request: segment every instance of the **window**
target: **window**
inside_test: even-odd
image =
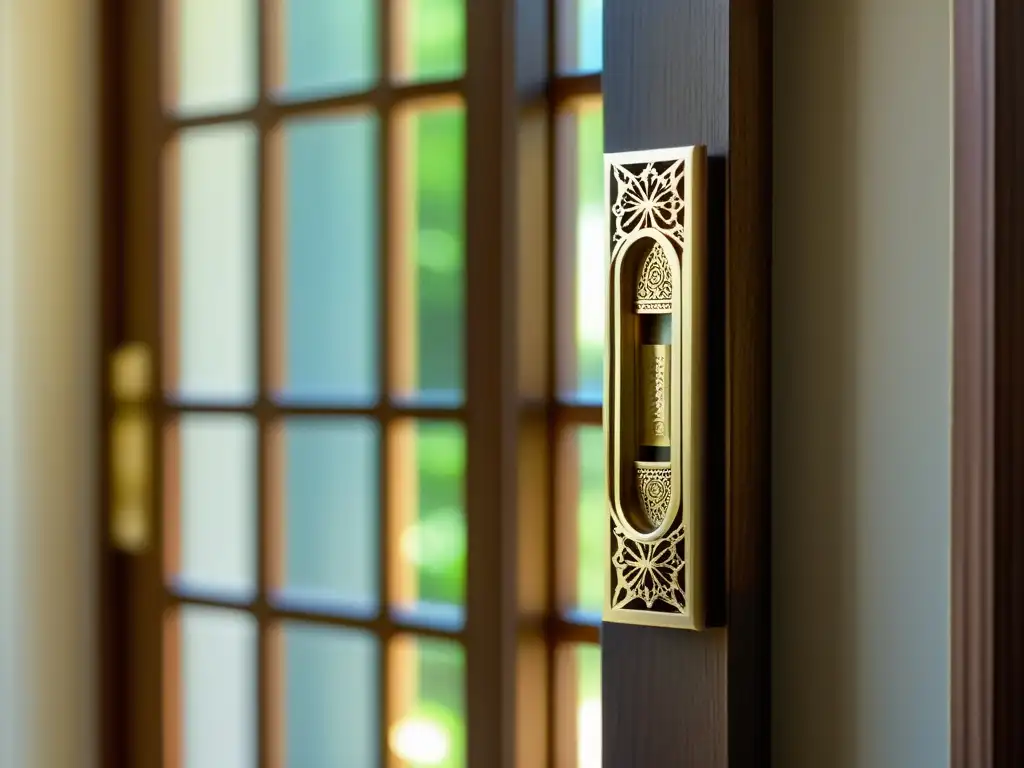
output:
[[[132,641],[154,648],[160,671],[132,681],[133,713],[160,712],[159,751],[166,766],[466,766],[475,714],[468,677],[475,659],[468,567],[472,514],[468,475],[489,457],[472,456],[469,369],[473,362],[470,259],[467,224],[471,103],[467,94],[470,24],[465,0],[145,0],[131,10],[130,140],[125,221],[128,232],[124,337],[146,341],[156,352],[159,516],[151,555],[143,556],[133,587]],[[546,670],[537,703],[553,724],[545,750],[557,766],[600,766],[600,622],[604,509],[601,415],[604,304],[600,0],[551,0],[556,21],[546,105],[553,244],[545,264],[553,290],[539,300],[553,303],[545,416],[551,459],[541,477],[548,521]]]
[[[558,26],[559,62],[563,70],[555,75],[554,148],[554,244],[553,255],[555,298],[553,360],[555,386],[553,435],[555,499],[551,509],[555,520],[554,605],[558,618],[553,636],[557,766],[601,768],[600,650],[597,644],[604,589],[605,464],[601,417],[605,323],[605,225],[603,175],[603,124],[599,77],[579,70],[600,68],[601,6],[600,1],[559,2]]]

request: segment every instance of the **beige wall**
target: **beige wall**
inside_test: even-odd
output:
[[[91,555],[94,548],[95,346],[96,247],[94,10],[84,0],[0,0],[0,766],[15,768],[90,768],[95,735],[93,683],[95,593]]]
[[[950,71],[951,18],[947,0],[776,0],[775,73],[775,236],[773,290],[774,740],[776,764],[782,768],[929,768],[948,765],[949,540],[951,100]]]

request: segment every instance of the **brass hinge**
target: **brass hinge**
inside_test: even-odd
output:
[[[111,490],[110,535],[113,546],[133,554],[141,552],[148,547],[151,537],[152,471],[152,423],[149,401],[152,389],[151,355],[148,347],[141,343],[128,343],[117,349],[111,359],[111,393],[114,405],[110,434]]]

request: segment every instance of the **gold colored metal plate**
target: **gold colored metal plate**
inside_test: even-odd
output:
[[[111,537],[115,546],[127,552],[136,553],[146,549],[150,538],[149,494],[151,485],[151,462],[152,458],[150,420],[140,407],[120,408],[115,414],[111,429],[112,491]]]
[[[604,418],[608,472],[607,574],[604,616],[605,621],[693,629],[704,628],[704,575],[702,557],[704,392],[706,171],[706,148],[696,146],[605,155],[606,204],[609,220],[609,297]]]
[[[640,370],[639,375],[640,397],[639,409],[641,434],[640,439],[641,445],[656,447],[670,447],[669,404],[669,394],[671,385],[669,371],[671,349],[670,345],[654,344],[641,344],[640,349]]]
[[[110,431],[111,493],[110,534],[113,545],[129,553],[137,553],[145,549],[150,542],[152,462],[152,426],[146,399],[150,396],[152,387],[151,358],[148,348],[144,344],[134,343],[119,348],[111,358],[111,392],[114,402],[114,411]]]
[[[149,396],[152,387],[151,378],[151,358],[147,346],[137,342],[124,345],[116,350],[111,359],[111,380],[112,394],[116,402],[138,402]]]

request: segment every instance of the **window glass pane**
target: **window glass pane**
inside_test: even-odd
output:
[[[558,61],[560,73],[583,73],[596,72],[602,70],[603,20],[603,0],[556,0],[558,13]]]
[[[393,339],[396,396],[433,404],[456,404],[464,399],[464,111],[460,106],[407,113],[396,125],[400,198],[398,248],[401,255],[392,297],[395,331]]]
[[[181,653],[181,722],[183,726],[181,755],[184,768],[249,768],[256,764],[256,623],[251,614],[196,606],[182,608],[177,621],[181,639],[175,642]],[[169,685],[178,685],[173,679]]]
[[[285,326],[282,381],[280,385],[282,399],[294,400],[368,403],[378,398],[378,163],[378,118],[361,112],[330,117],[298,120],[287,123],[282,132],[281,159],[286,169],[282,217],[286,223],[286,261],[281,300],[285,304],[279,314]]]
[[[183,400],[237,401],[254,399],[256,386],[255,339],[255,245],[256,135],[251,125],[238,124],[186,130],[171,153],[170,175],[178,178],[178,196],[170,202],[169,228],[178,227],[167,252],[165,319],[172,342],[168,347],[168,380],[173,393]]]
[[[283,474],[285,478],[283,541],[272,542],[285,548],[282,572],[282,599],[308,605],[331,604],[350,612],[373,613],[378,605],[379,438],[377,423],[362,419],[326,419],[294,418],[286,421],[283,430],[283,448],[274,458],[284,463]]]
[[[286,765],[295,768],[325,766],[378,766],[379,741],[378,718],[378,640],[371,634],[288,622],[281,629],[284,646],[283,663],[284,693],[283,697]]]
[[[392,486],[397,519],[395,524],[398,571],[394,580],[393,612],[424,622],[452,626],[460,625],[464,617],[466,554],[466,527],[464,506],[465,444],[464,428],[459,424],[443,422],[405,422],[394,426],[392,433]]]
[[[577,507],[575,511],[577,517],[575,526],[577,537],[576,609],[599,621],[603,605],[604,581],[604,538],[607,521],[605,485],[604,444],[602,429],[596,426],[583,426],[578,429],[576,437],[576,453],[578,461]]]
[[[166,3],[173,15],[167,28],[177,32],[176,37],[169,40],[171,54],[177,53],[177,63],[168,65],[174,77],[169,89],[172,108],[181,113],[227,112],[246,108],[255,104],[257,89],[256,26],[257,0],[176,0]]]
[[[400,636],[392,644],[390,659],[395,699],[392,703],[393,716],[388,736],[389,749],[395,765],[413,768],[439,767],[448,768],[464,768],[466,764],[465,747],[466,734],[465,699],[465,662],[463,649],[457,642]]]
[[[576,692],[577,702],[577,768],[602,768],[601,751],[601,726],[602,722],[601,701],[601,658],[600,647],[595,645],[579,645],[574,648],[577,688]]]
[[[278,0],[281,4],[281,22],[278,27],[283,38],[280,65],[280,91],[285,97],[314,96],[334,92],[349,92],[366,90],[373,86],[377,76],[378,54],[377,12],[378,0]]]
[[[395,39],[395,73],[402,80],[438,80],[453,79],[463,75],[465,68],[466,29],[465,12],[465,0],[395,0],[394,12],[397,23]]]
[[[178,468],[178,483],[170,472],[167,481],[171,494],[167,511],[173,521],[175,491],[178,499],[177,533],[168,537],[168,547],[180,547],[180,552],[168,551],[172,568],[176,560],[178,571],[170,574],[178,587],[186,591],[245,598],[255,593],[256,489],[256,426],[248,417],[232,415],[185,415],[170,433],[169,458]]]
[[[574,260],[575,268],[572,273],[573,286],[560,286],[560,293],[571,287],[567,303],[574,310],[571,319],[563,314],[559,323],[571,322],[574,326],[569,334],[574,359],[568,367],[563,359],[559,366],[559,394],[565,400],[598,403],[603,399],[603,361],[606,306],[607,259],[604,224],[603,151],[603,115],[600,101],[591,99],[575,105],[571,111],[561,116],[559,127],[559,150],[570,154],[570,161],[562,166],[573,178],[561,180],[560,188],[571,191],[571,197],[559,201],[571,207],[571,213],[559,212],[559,226],[573,228],[559,239],[572,252],[560,252],[557,258]]]

